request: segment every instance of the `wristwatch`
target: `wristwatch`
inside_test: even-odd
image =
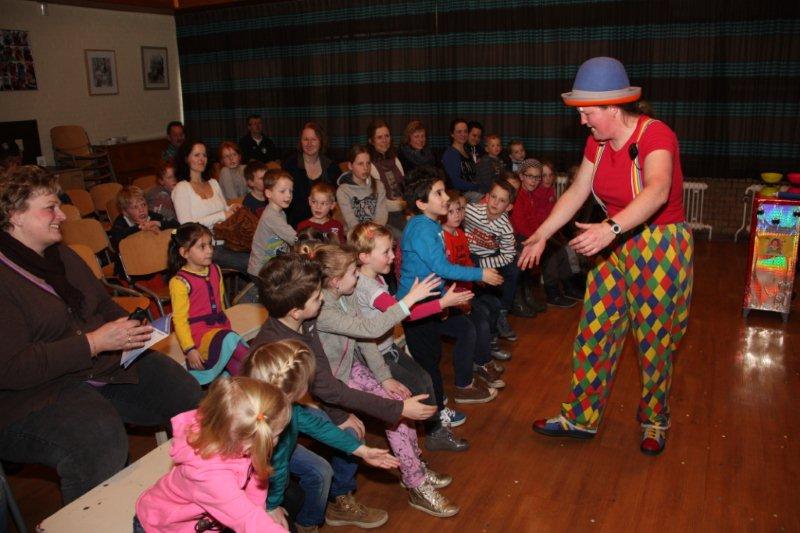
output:
[[[608,218],[604,221],[611,226],[612,231],[616,236],[620,235],[622,231],[620,226],[613,219],[609,218]]]

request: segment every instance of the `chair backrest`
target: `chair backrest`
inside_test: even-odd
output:
[[[61,209],[66,216],[66,220],[79,220],[82,218],[79,209],[75,206],[71,204],[62,204]]]
[[[338,165],[342,173],[347,172],[349,172],[349,162],[345,161],[341,162]]]
[[[140,231],[123,239],[119,244],[119,254],[125,271],[128,276],[146,276],[161,272],[167,269],[168,248],[172,230],[163,230],[157,234],[149,231]]]
[[[107,201],[106,207],[106,211],[109,221],[113,224],[114,220],[119,216],[121,212],[119,209],[116,199],[112,199]]]
[[[88,216],[94,213],[95,210],[93,201],[91,195],[86,190],[78,189],[69,189],[64,191],[69,197],[72,203],[79,211],[82,217]]]
[[[106,250],[111,246],[108,237],[101,224],[98,220],[90,218],[83,218],[79,220],[66,220],[62,223],[61,228],[63,242],[68,245],[77,244],[82,244],[88,246],[95,255]]]
[[[142,176],[133,180],[131,184],[141,189],[145,192],[151,188],[157,185],[157,176],[153,175],[145,175],[147,176]]]
[[[227,203],[229,206],[235,204],[242,204],[244,197],[236,197],[238,198],[234,198],[227,200]]]
[[[52,145],[54,149],[74,155],[87,155],[91,154],[91,148],[88,136],[83,127],[75,125],[67,125],[54,127],[50,131]]]
[[[271,161],[267,162],[265,166],[266,166],[267,170],[281,170],[282,168],[281,164],[279,162],[275,161]]]
[[[75,189],[85,190],[85,183],[83,171],[79,170],[59,170],[57,173],[59,184],[62,190]]]
[[[98,280],[102,278],[102,271],[97,257],[89,247],[83,244],[73,243],[68,246],[81,257]]]
[[[89,191],[92,199],[95,211],[99,213],[102,212],[106,212],[109,200],[116,199],[117,195],[122,188],[122,185],[118,183],[102,183],[92,187]]]

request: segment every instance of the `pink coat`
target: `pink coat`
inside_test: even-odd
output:
[[[267,486],[251,475],[251,462],[249,458],[224,458],[216,455],[203,460],[187,442],[188,431],[196,422],[197,410],[182,413],[172,418],[174,438],[170,454],[174,465],[170,472],[142,494],[136,504],[136,513],[146,532],[173,533],[194,533],[198,517],[206,513],[224,525],[240,533],[250,532],[269,533],[286,531],[275,523],[265,509]]]

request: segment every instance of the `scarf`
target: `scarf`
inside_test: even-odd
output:
[[[10,260],[33,275],[42,279],[55,290],[58,295],[64,300],[69,308],[74,309],[76,313],[81,314],[84,300],[83,294],[69,283],[66,277],[65,267],[60,254],[58,244],[54,244],[44,249],[44,256],[41,256],[5,231],[0,230],[0,251]]]

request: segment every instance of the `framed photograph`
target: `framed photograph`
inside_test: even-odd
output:
[[[168,55],[168,51],[166,47],[146,47],[141,47],[143,84],[145,90],[156,90],[169,89],[170,85],[169,80]]]
[[[85,50],[85,57],[89,95],[113,95],[118,94],[118,81],[115,54],[114,50]]]
[[[0,91],[38,90],[32,54],[28,38],[28,32],[24,30],[10,30],[0,29]]]

